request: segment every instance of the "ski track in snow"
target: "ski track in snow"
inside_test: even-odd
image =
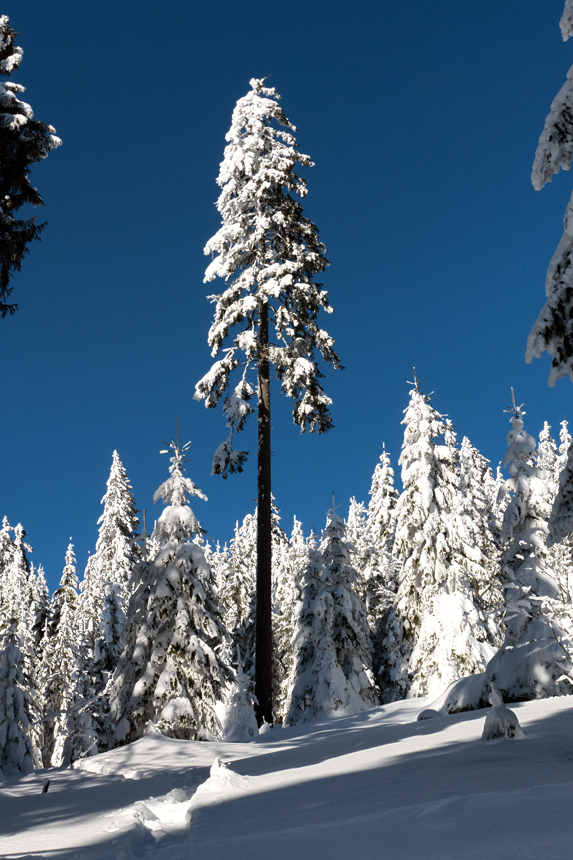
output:
[[[266,733],[250,744],[200,743],[170,740],[153,733],[132,745],[81,762],[76,768],[44,771],[0,783],[0,857],[10,860],[34,860],[38,858],[104,860],[244,860],[248,858],[348,860],[352,858],[406,860],[571,860],[569,813],[573,800],[573,699],[568,697],[513,705],[527,737],[518,741],[481,741],[486,710],[416,722],[416,715],[431,703],[427,699],[410,700],[363,713]],[[51,780],[48,794],[40,793],[46,778]]]

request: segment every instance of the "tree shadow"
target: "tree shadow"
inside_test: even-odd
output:
[[[237,775],[262,779],[252,792],[211,801],[193,811],[190,831],[178,838],[166,837],[156,846],[188,846],[194,860],[226,860],[230,857],[273,855],[273,860],[290,860],[296,851],[305,860],[317,854],[346,860],[350,857],[430,860],[434,856],[415,843],[420,833],[449,859],[436,833],[455,831],[459,840],[467,827],[482,854],[460,844],[458,857],[482,859],[494,844],[494,829],[504,845],[504,823],[496,817],[496,804],[512,813],[516,792],[539,792],[541,812],[532,819],[546,840],[542,853],[521,855],[541,858],[553,846],[552,858],[571,857],[559,853],[567,807],[573,799],[573,709],[567,708],[548,716],[530,714],[523,722],[525,741],[480,741],[486,709],[420,722],[376,723],[377,711],[305,727],[305,735],[297,735],[296,727],[261,736],[250,747],[256,755],[231,760],[237,744],[202,744],[197,753],[220,755]],[[22,833],[29,829],[66,822],[87,815],[112,813],[139,800],[165,795],[176,786],[198,787],[209,775],[209,766],[195,766],[187,742],[179,742],[188,766],[131,780],[115,775],[86,774],[76,771],[44,771],[0,788],[2,809],[0,831],[6,835]],[[92,856],[126,841],[126,835],[102,832],[100,842],[83,848],[63,848],[6,854],[12,860],[32,860],[39,856],[62,860]],[[404,847],[409,845],[413,854],[404,853],[392,835],[391,850],[380,851],[391,832],[401,828]],[[138,750],[125,748],[121,765],[138,764]],[[533,825],[517,808],[514,813],[526,834]],[[560,812],[555,809],[555,784],[560,784]],[[48,795],[40,793],[45,778],[53,780]],[[328,761],[336,759],[336,773],[328,773]],[[321,849],[319,840],[328,841],[328,851]],[[321,775],[311,768],[325,763]],[[491,856],[508,858],[515,856],[510,852]],[[240,845],[253,853],[236,853]],[[38,793],[29,794],[32,781]],[[542,799],[549,792],[551,804]],[[290,853],[283,853],[282,840]],[[350,754],[360,753],[358,762]]]

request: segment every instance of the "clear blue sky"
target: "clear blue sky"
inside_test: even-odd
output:
[[[0,323],[2,387],[0,514],[23,525],[53,588],[59,578],[69,537],[75,542],[80,572],[97,538],[97,520],[114,447],[128,470],[138,504],[153,519],[152,494],[167,475],[168,459],[158,453],[179,418],[183,440],[192,439],[190,475],[210,498],[194,507],[200,521],[215,539],[229,540],[236,520],[253,510],[256,492],[254,426],[249,429],[251,468],[225,482],[209,475],[212,454],[225,433],[222,414],[192,400],[194,385],[211,364],[206,338],[213,310],[204,296],[220,287],[203,284],[205,242],[218,228],[216,177],[234,104],[247,90],[250,77],[268,75],[297,131],[301,149],[314,159],[305,211],[318,226],[332,264],[323,277],[336,312],[323,322],[337,340],[345,372],[326,375],[325,388],[332,397],[335,429],[323,437],[300,436],[280,395],[274,397],[274,491],[288,532],[296,513],[306,528],[322,526],[333,490],[344,507],[352,495],[365,500],[383,441],[397,465],[413,364],[435,394],[434,406],[451,417],[460,437],[467,434],[494,466],[504,455],[510,385],[527,410],[526,428],[537,435],[547,418],[557,434],[562,417],[573,421],[571,381],[547,388],[548,359],[526,366],[523,357],[527,335],[543,304],[545,271],[560,236],[572,176],[562,173],[540,193],[530,186],[530,168],[545,116],[573,61],[573,41],[563,44],[558,26],[564,0],[486,0],[478,5],[451,0],[411,4],[392,2],[247,2],[82,3],[6,0],[4,8],[24,50],[24,63],[12,79],[23,84],[37,118],[53,124],[65,143],[32,171],[47,206],[37,215],[49,224],[13,282],[18,315]]]

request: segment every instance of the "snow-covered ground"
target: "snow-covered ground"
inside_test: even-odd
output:
[[[0,784],[0,857],[27,860],[40,857],[121,860],[229,860],[264,859],[393,860],[550,860],[573,857],[570,817],[573,806],[573,698],[567,697],[513,705],[525,734],[525,739],[481,741],[486,710],[416,722],[417,714],[431,703],[421,699],[401,702],[348,718],[338,718],[284,730],[276,728],[245,744],[186,742],[151,734],[130,746],[83,761],[75,770],[51,769]],[[47,778],[51,781],[48,793],[40,793]]]

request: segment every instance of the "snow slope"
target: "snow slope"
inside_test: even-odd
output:
[[[204,743],[170,740],[154,733],[127,747],[83,761],[76,770],[52,769],[0,784],[0,857],[30,860],[41,857],[98,860],[243,860],[247,858],[360,860],[514,860],[572,858],[569,816],[573,803],[573,698],[566,697],[512,705],[526,734],[523,740],[481,741],[486,710],[416,721],[417,714],[431,703],[423,699],[402,701],[349,718],[332,719],[284,730],[277,727],[247,744]],[[48,794],[40,793],[46,778],[51,780]]]

